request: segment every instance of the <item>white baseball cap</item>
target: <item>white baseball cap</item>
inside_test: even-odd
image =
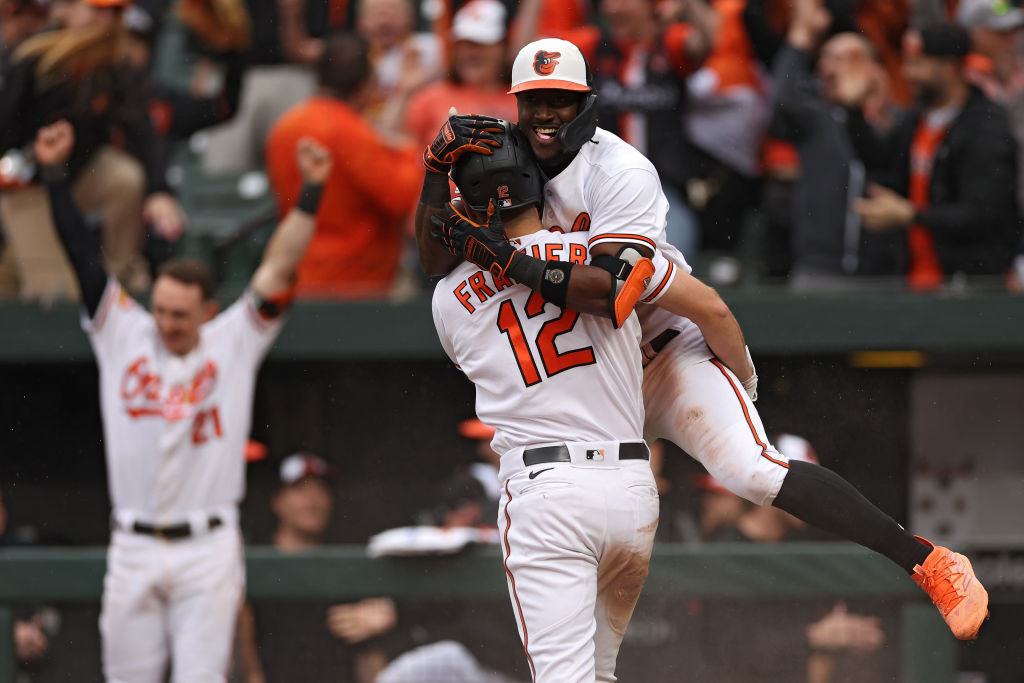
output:
[[[558,89],[589,93],[591,89],[587,81],[587,67],[585,59],[577,46],[569,41],[553,38],[545,38],[528,44],[520,50],[513,64],[511,94],[536,89]]]
[[[499,0],[471,0],[454,15],[452,30],[452,40],[457,41],[466,41],[486,45],[492,45],[500,42],[505,38],[506,32],[505,22],[506,18],[506,8]]]
[[[961,0],[957,12],[957,23],[966,28],[984,28],[996,31],[1012,31],[1024,27],[1024,10],[1014,6],[1006,0]]]
[[[330,481],[336,477],[334,471],[327,462],[315,455],[305,452],[300,452],[288,456],[281,462],[279,472],[281,483],[286,486],[293,484],[306,477],[314,477]]]

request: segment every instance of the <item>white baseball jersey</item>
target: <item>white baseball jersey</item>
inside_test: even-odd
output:
[[[253,294],[247,290],[239,300],[201,328],[199,345],[186,356],[173,355],[162,346],[153,318],[111,278],[93,320],[83,316],[83,324],[95,353],[100,373],[100,392],[110,493],[115,510],[132,512],[136,518],[155,524],[175,524],[187,519],[190,513],[237,505],[244,493],[244,450],[251,424],[251,407],[258,366],[282,327],[283,317],[265,320],[256,309]]]
[[[648,439],[668,438],[702,463],[714,477],[736,494],[762,505],[771,503],[778,491],[788,466],[786,457],[771,445],[757,412],[736,376],[715,358],[694,322],[653,305],[637,306],[644,344],[667,329],[677,329],[681,334],[646,368],[643,387],[646,416],[645,434]],[[680,252],[665,240],[667,204],[656,169],[641,153],[616,136],[599,128],[592,144],[587,142],[569,165],[545,185],[544,226],[552,230],[589,230],[589,243],[608,241],[644,244],[687,273],[691,270]],[[644,304],[656,301],[657,295],[642,297]]]
[[[653,304],[670,283],[679,267],[688,273],[692,270],[681,253],[666,241],[665,230],[668,205],[658,174],[651,162],[632,146],[610,132],[598,128],[592,142],[585,144],[570,164],[545,184],[542,224],[550,230],[568,233],[584,231],[589,234],[588,245],[605,241],[637,244],[660,253],[671,265],[667,271],[655,275],[650,293],[641,298],[642,303]],[[710,358],[700,330],[690,321],[652,305],[637,307],[645,344],[668,328],[679,330],[682,338],[675,343]]]
[[[640,330],[635,314],[617,331],[609,319],[557,308],[523,285],[500,279],[465,261],[437,284],[433,298],[433,315],[439,338],[448,356],[477,387],[476,412],[480,419],[497,430],[491,447],[503,454],[516,447],[568,441],[630,441],[642,438],[643,410],[639,389],[641,385]],[[541,231],[512,242],[523,252],[545,259],[585,263],[588,258],[586,233],[563,234]],[[652,277],[651,292],[657,285]]]

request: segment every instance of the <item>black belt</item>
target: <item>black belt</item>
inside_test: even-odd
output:
[[[674,329],[667,329],[658,335],[647,344],[641,346],[642,356],[642,364],[645,368],[667,344],[681,333]]]
[[[192,535],[192,529],[190,523],[183,523],[171,525],[154,525],[136,521],[131,525],[131,531],[164,539],[171,540],[186,538]],[[208,530],[212,530],[220,527],[223,523],[219,516],[211,516],[208,520]]]
[[[542,463],[559,462],[571,462],[570,452],[566,445],[561,445],[532,448],[523,451],[523,464],[528,467]],[[651,454],[645,442],[624,442],[619,444],[618,454],[618,460],[649,460]],[[604,458],[599,449],[593,449],[586,452],[588,460],[599,460]]]

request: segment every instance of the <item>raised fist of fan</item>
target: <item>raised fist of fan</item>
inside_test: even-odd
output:
[[[496,135],[504,132],[499,119],[487,116],[467,115],[452,115],[440,129],[436,138],[424,151],[423,160],[428,171],[447,174],[452,166],[463,153],[470,152],[488,155],[494,154],[492,149],[502,146]]]

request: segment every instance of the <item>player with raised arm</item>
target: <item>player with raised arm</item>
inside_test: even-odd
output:
[[[476,412],[480,419],[497,430],[491,446],[501,455],[499,479],[503,488],[498,520],[509,592],[527,659],[535,681],[542,683],[577,683],[613,680],[617,653],[645,579],[658,520],[658,498],[642,428],[640,327],[633,312],[617,323],[608,319],[554,306],[530,289],[509,279],[497,265],[483,269],[465,260],[438,283],[433,298],[433,315],[441,343],[450,358],[476,386]],[[589,263],[586,233],[561,234],[544,231],[539,220],[540,179],[522,134],[498,133],[505,143],[491,155],[462,158],[453,169],[466,207],[457,219],[477,226],[491,218],[481,230],[508,238],[515,247],[560,263],[574,263],[574,273],[604,272]]]
[[[307,139],[297,149],[305,185],[297,206],[282,220],[269,241],[261,263],[242,297],[218,316],[211,274],[198,261],[170,260],[160,270],[151,294],[151,314],[138,304],[104,270],[97,236],[89,230],[72,200],[64,166],[73,145],[73,128],[64,120],[40,129],[34,147],[51,198],[55,223],[82,289],[83,323],[97,358],[112,515],[112,529],[100,618],[104,672],[108,681],[163,682],[169,658],[174,682],[225,682],[230,664],[234,630],[244,589],[244,566],[237,507],[243,495],[245,479],[244,450],[250,428],[253,392],[258,366],[283,325],[295,271],[314,230],[314,215],[333,161],[322,147]]]
[[[626,293],[630,266],[619,245],[625,241],[644,253],[654,248],[675,266],[654,289],[665,289],[655,306],[639,306],[645,361],[644,396],[647,438],[666,437],[697,459],[728,489],[759,505],[774,505],[815,526],[879,552],[903,567],[932,599],[957,639],[974,639],[987,614],[988,596],[965,556],[911,535],[840,477],[821,465],[790,461],[770,444],[755,407],[757,378],[738,324],[718,294],[692,276],[683,256],[664,240],[666,203],[656,171],[636,150],[597,125],[589,68],[579,49],[567,41],[543,38],[522,48],[513,67],[513,91],[518,96],[519,124],[546,178],[542,224],[554,231],[587,231],[594,253],[613,245],[620,263],[601,281],[577,278],[575,270],[564,271],[555,295],[535,277],[552,267],[526,254],[511,256],[495,236],[444,214],[436,205],[441,186],[425,182],[421,214],[449,224],[443,250],[426,244],[428,232],[417,222],[421,262],[428,273],[443,271],[454,259],[503,252],[502,271],[558,305],[615,318],[631,302],[647,302],[644,297],[620,299]],[[589,308],[587,303],[603,300],[613,304]]]

